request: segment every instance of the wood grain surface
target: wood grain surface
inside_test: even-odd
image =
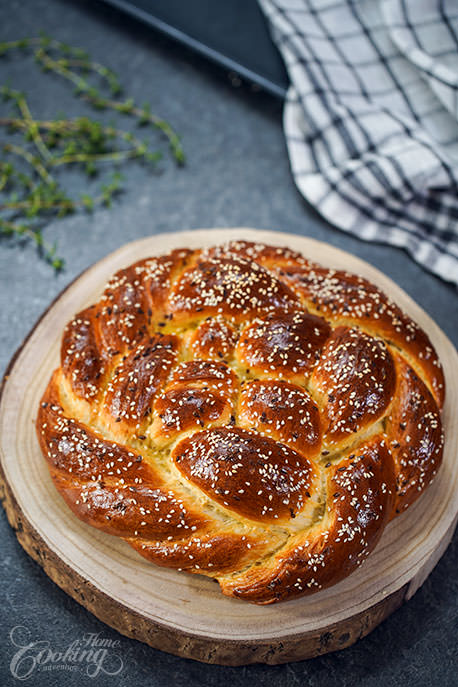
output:
[[[432,570],[451,540],[458,517],[458,356],[452,344],[430,318],[400,288],[373,267],[351,255],[318,241],[287,234],[241,228],[237,229],[213,229],[157,235],[125,245],[83,273],[56,300],[44,314],[12,360],[3,381],[0,410],[1,486],[3,504],[22,547],[39,563],[54,582],[103,621],[122,633],[168,652],[206,662],[233,665],[261,662],[272,664],[304,659],[348,646],[366,634],[415,593]],[[385,291],[426,330],[436,348],[445,370],[447,395],[443,418],[446,440],[443,465],[432,485],[408,511],[391,522],[375,550],[358,570],[334,587],[301,599],[262,607],[222,596],[216,583],[207,578],[160,568],[144,560],[123,541],[89,527],[74,517],[52,484],[35,435],[34,424],[39,400],[53,369],[58,365],[60,337],[64,326],[75,313],[98,298],[106,281],[116,270],[149,255],[158,255],[180,247],[203,247],[237,237],[287,246],[326,266],[347,269],[368,278]]]

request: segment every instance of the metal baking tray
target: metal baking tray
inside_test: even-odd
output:
[[[151,26],[209,59],[280,98],[284,98],[289,81],[282,59],[270,36],[268,25],[260,9],[256,0],[225,0],[220,2],[213,0],[101,0],[104,2],[130,14],[143,23]]]

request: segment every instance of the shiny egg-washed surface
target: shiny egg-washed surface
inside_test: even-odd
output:
[[[124,539],[153,563],[217,578],[224,594],[259,603],[269,603],[318,591],[341,580],[361,564],[375,546],[389,520],[407,508],[426,488],[441,465],[443,442],[440,414],[445,392],[442,369],[427,335],[376,287],[358,276],[321,267],[289,249],[239,241],[203,250],[175,250],[166,256],[147,258],[115,274],[98,303],[78,313],[63,332],[60,367],[54,372],[40,405],[37,420],[38,437],[54,483],[73,512],[86,523]]]

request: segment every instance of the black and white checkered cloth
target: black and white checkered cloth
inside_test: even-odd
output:
[[[458,283],[458,0],[258,0],[270,22],[274,39],[283,55],[291,81],[284,112],[284,126],[293,174],[298,187],[306,199],[331,223],[366,240],[389,243],[405,248],[419,263],[444,279]]]

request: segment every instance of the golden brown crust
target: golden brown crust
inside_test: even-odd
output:
[[[64,330],[61,347],[61,364],[64,375],[69,379],[72,390],[79,397],[90,402],[100,396],[102,387],[101,382],[105,372],[105,361],[101,353],[101,348],[99,339],[96,315],[97,311],[93,305],[77,314]]]
[[[310,310],[330,319],[350,326],[354,324],[371,334],[380,337],[393,344],[411,358],[415,365],[421,370],[426,382],[430,387],[441,408],[445,397],[445,382],[442,369],[436,353],[426,333],[379,289],[362,277],[340,270],[329,270],[316,265],[311,265],[305,269],[301,267],[285,271],[281,270],[279,275],[304,299],[305,304]]]
[[[171,389],[165,392],[156,402],[154,406],[154,419],[151,426],[150,435],[153,439],[168,442],[180,437],[183,432],[187,432],[205,427],[211,427],[228,423],[231,415],[232,405],[223,397],[214,393],[207,388],[197,389],[185,389]]]
[[[242,387],[240,396],[238,414],[238,424],[242,427],[249,429],[254,429],[312,458],[316,456],[320,451],[322,439],[320,415],[318,407],[310,395],[301,387],[286,382],[269,380],[261,381],[251,381]]]
[[[390,439],[389,445],[396,467],[397,492],[394,515],[403,511],[418,498],[434,477],[440,465],[442,456],[443,442],[440,413],[434,398],[428,388],[401,356],[396,356],[398,375],[398,381],[391,412],[387,424],[387,435]]]
[[[161,323],[165,304],[175,276],[191,261],[193,253],[186,249],[173,251],[169,255],[143,260],[117,272],[109,282],[99,305],[99,325],[105,349],[108,353],[121,352],[139,342]]]
[[[223,591],[239,598],[245,598],[264,604],[289,598],[293,595],[314,592],[334,584],[354,570],[375,546],[391,513],[395,488],[393,462],[382,438],[377,438],[327,468],[326,477],[327,504],[322,519],[305,533],[296,536],[267,562],[240,574],[223,577],[220,581]]]
[[[172,374],[169,386],[174,388],[183,386],[188,387],[209,389],[213,390],[221,395],[230,395],[237,386],[238,382],[237,376],[233,370],[224,363],[220,361],[211,361],[195,359],[196,360],[188,361],[182,363],[176,367]]]
[[[258,555],[262,556],[266,549],[267,540],[228,532],[215,534],[207,534],[203,536],[192,536],[180,542],[167,542],[159,541],[141,544],[138,539],[129,540],[129,542],[141,555],[159,565],[166,567],[172,567],[194,573],[205,573],[211,576],[225,572],[229,573],[251,563]]]
[[[255,521],[270,522],[289,520],[301,511],[315,489],[316,478],[313,467],[307,458],[284,445],[260,434],[235,427],[224,427],[198,432],[178,443],[172,454],[173,460],[187,480],[235,513]]]
[[[320,399],[326,421],[325,434],[325,444],[336,444],[367,427],[384,415],[391,402],[395,386],[396,376],[393,359],[384,342],[376,339],[354,328],[337,327],[327,341],[319,361],[314,370],[311,380],[311,385],[316,397]]]
[[[237,339],[236,330],[221,316],[209,317],[196,328],[189,338],[189,344],[194,354],[198,358],[214,360],[230,358],[235,348]]]
[[[207,316],[223,315],[231,320],[240,322],[249,317],[279,310],[298,307],[298,299],[292,290],[272,274],[252,261],[235,254],[227,254],[215,257],[209,252],[198,259],[195,265],[184,272],[172,289],[168,302],[168,308],[176,320],[199,320]]]
[[[269,603],[310,593],[333,584],[352,572],[374,548],[388,521],[407,508],[424,491],[440,467],[443,445],[440,411],[445,389],[441,366],[426,334],[376,287],[358,276],[320,267],[290,249],[239,241],[201,251],[176,250],[165,256],[142,260],[114,274],[98,303],[78,313],[64,329],[60,368],[55,372],[41,401],[36,424],[40,445],[57,488],[77,518],[110,534],[123,538],[143,556],[158,564],[217,578],[224,593],[258,603]]]
[[[142,343],[138,344],[130,353],[123,356],[114,369],[105,393],[102,410],[106,424],[114,431],[120,431],[126,434],[130,433],[134,430],[141,434],[149,423],[153,401],[159,389],[165,382],[177,358],[180,344],[177,336],[157,334],[149,338],[144,338]],[[121,423],[119,428],[114,428],[112,423]]]
[[[250,323],[241,333],[236,352],[239,364],[248,368],[257,375],[285,378],[301,383],[309,374],[320,358],[321,350],[331,331],[330,327],[326,321],[302,310],[297,310],[293,312],[278,312],[266,315],[263,319],[257,318]]]

